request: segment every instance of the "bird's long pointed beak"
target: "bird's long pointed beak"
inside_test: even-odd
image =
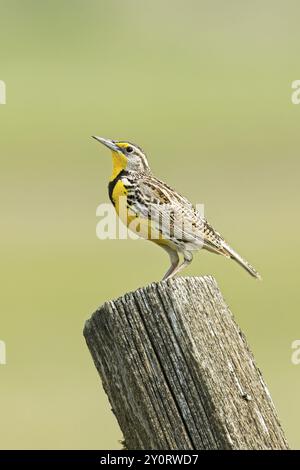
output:
[[[93,138],[101,143],[113,151],[118,151],[120,150],[115,143],[111,140],[96,136],[92,136]]]

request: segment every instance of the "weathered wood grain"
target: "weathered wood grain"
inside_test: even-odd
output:
[[[113,301],[107,302],[85,323],[84,335],[102,382],[120,426],[128,449],[287,449],[287,444],[269,393],[244,337],[222,297],[215,280],[211,277],[183,278],[179,277],[147,286]]]

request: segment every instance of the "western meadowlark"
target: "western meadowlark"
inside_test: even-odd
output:
[[[108,187],[110,199],[119,217],[127,226],[141,237],[149,239],[165,249],[169,255],[171,264],[163,279],[167,279],[175,275],[191,262],[193,258],[193,251],[203,248],[212,252],[235,260],[255,278],[260,278],[259,273],[246,261],[228,245],[222,236],[213,228],[188,199],[182,196],[165,183],[156,178],[151,171],[145,154],[139,146],[126,141],[116,141],[93,136],[98,141],[106,146],[112,151],[113,169],[111,178]],[[183,260],[180,265],[179,253],[183,255]],[[123,207],[120,200],[125,200]]]

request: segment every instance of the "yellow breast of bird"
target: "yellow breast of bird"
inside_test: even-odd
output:
[[[132,231],[138,236],[152,241],[159,244],[165,245],[169,245],[169,241],[163,235],[159,229],[156,224],[147,217],[144,217],[135,212],[134,210],[128,207],[127,202],[127,190],[121,179],[115,185],[112,192],[112,201],[114,205],[116,211],[121,221]]]

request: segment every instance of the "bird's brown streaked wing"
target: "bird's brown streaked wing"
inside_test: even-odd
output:
[[[135,212],[141,214],[145,217],[150,217],[155,226],[165,237],[169,237],[183,243],[185,247],[191,249],[202,247],[214,252],[225,254],[222,249],[221,238],[207,222],[205,218],[198,212],[190,201],[175,191],[169,186],[151,175],[145,175],[139,179],[138,185],[136,189],[138,197],[135,200]]]

